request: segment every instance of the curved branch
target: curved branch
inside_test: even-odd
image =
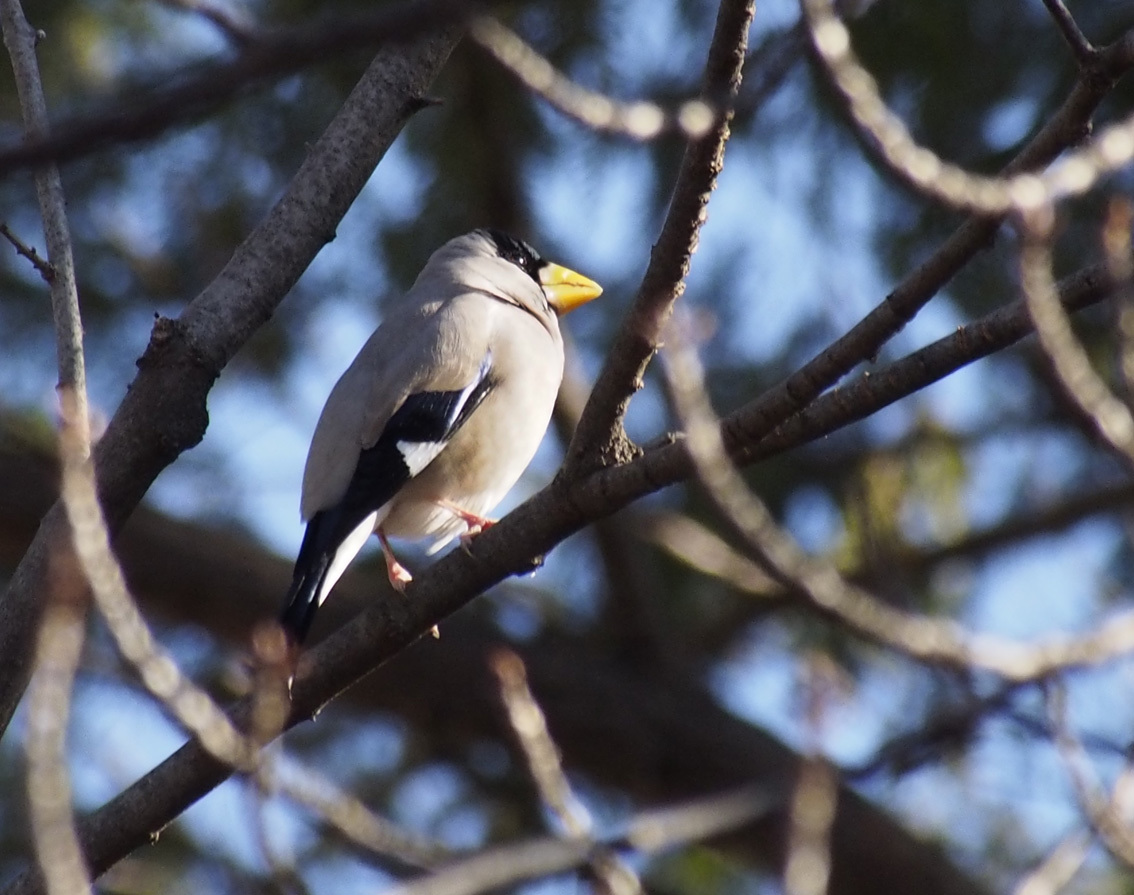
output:
[[[1134,156],[1134,114],[1104,130],[1095,141],[1061,159],[1052,169],[1041,174],[1005,172],[999,176],[978,175],[946,160],[915,141],[899,117],[885,104],[871,75],[856,58],[850,43],[850,33],[835,14],[833,0],[800,0],[810,28],[817,59],[827,77],[846,102],[853,124],[859,129],[872,153],[887,170],[921,195],[954,209],[985,215],[1003,215],[1011,211],[1030,212],[1057,200],[1085,193],[1104,175],[1126,165]],[[1082,68],[1081,77],[1088,79],[1108,63],[1094,50]],[[1108,51],[1134,52],[1134,31],[1130,31]]]
[[[1020,250],[1019,266],[1021,286],[1043,355],[1066,392],[1081,412],[1128,465],[1134,467],[1134,416],[1129,407],[1113,394],[1103,378],[1095,372],[1085,347],[1074,334],[1069,317],[1060,303],[1052,269],[1053,262],[1051,241],[1055,217],[1055,210],[1049,207],[1023,221],[1023,243]]]

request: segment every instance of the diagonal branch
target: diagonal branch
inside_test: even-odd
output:
[[[637,452],[623,431],[623,420],[631,395],[640,388],[646,367],[659,346],[662,332],[674,305],[684,290],[684,283],[706,214],[706,208],[723,163],[723,155],[745,56],[748,32],[754,12],[754,0],[722,0],[703,78],[701,97],[708,106],[727,109],[704,137],[688,143],[665,221],[633,305],[617,334],[572,440],[563,474],[569,480],[598,467],[626,461]]]
[[[1053,18],[1058,28],[1081,66],[1088,66],[1092,63],[1098,52],[1082,31],[1062,0],[1043,0],[1044,4]]]
[[[589,522],[607,516],[640,497],[690,476],[693,466],[681,441],[652,451],[623,466],[602,470],[572,484],[553,483],[478,537],[467,551],[455,550],[414,578],[413,599],[377,599],[369,608],[302,656],[293,688],[293,711],[288,728],[314,716],[328,701],[383,664],[484,590],[513,574],[531,570],[531,557],[545,552]],[[732,441],[729,449],[745,462],[762,459],[845,425],[1025,336],[1031,329],[1026,309],[1018,302],[863,380],[858,387],[826,396],[815,405],[823,413],[804,416],[755,447]],[[192,740],[107,804],[80,822],[80,837],[93,870],[100,873],[140,845],[231,774],[231,768],[213,757]],[[1092,269],[1070,279],[1063,291],[1064,302],[1074,309],[1100,300],[1111,293],[1104,271]],[[38,877],[31,872],[17,879],[3,895],[25,895],[42,891]],[[248,703],[239,703],[229,713],[238,726],[248,717]]]
[[[745,413],[730,423],[729,435],[749,444],[758,442],[843,377],[858,364],[875,357],[885,343],[902,329],[975,255],[991,244],[1004,218],[971,216],[925,261],[901,281],[881,303],[849,331],[776,386],[750,404]],[[1041,168],[1088,135],[1092,116],[1120,77],[1134,67],[1134,33],[1129,33],[1100,52],[1091,69],[1082,73],[1063,104],[1001,173],[1009,176]]]
[[[207,423],[206,398],[220,371],[277,306],[322,246],[333,238],[338,223],[405,122],[420,106],[420,99],[456,42],[458,32],[449,28],[410,47],[379,54],[266,219],[248,237],[213,283],[193,300],[177,320],[158,319],[135,379],[98,446],[96,458],[100,494],[111,533],[116,533],[158,474],[178,456],[201,440]],[[0,599],[0,654],[6,658],[0,677],[0,732],[6,726],[25,687],[30,667],[29,633],[38,619],[50,551],[66,535],[62,510],[57,504],[46,516],[35,539]]]
[[[470,14],[470,4],[456,0],[419,0],[348,16],[339,16],[323,23],[289,27],[250,33],[235,58],[163,76],[161,85],[148,88],[133,87],[98,113],[57,123],[50,134],[0,148],[0,176],[47,161],[63,162],[84,156],[108,145],[150,138],[179,123],[198,120],[248,88],[292,74],[345,52],[377,46],[398,47],[441,29],[456,27]]]

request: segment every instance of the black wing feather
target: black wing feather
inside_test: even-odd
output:
[[[482,366],[480,377],[471,389],[423,392],[410,395],[392,416],[375,444],[361,452],[357,466],[342,499],[334,506],[316,513],[307,525],[280,622],[298,644],[306,637],[319,603],[319,594],[336,552],[345,539],[366,517],[386,504],[413,476],[400,444],[445,443],[460,429],[496,385],[489,368],[490,356]]]

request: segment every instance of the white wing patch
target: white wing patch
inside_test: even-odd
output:
[[[447,444],[447,440],[414,441],[402,439],[396,442],[396,446],[409,472],[410,479],[416,477],[440,454]],[[481,385],[490,372],[492,361],[492,354],[490,350],[485,356],[474,379],[464,388],[459,391],[448,410],[443,423],[444,430],[448,431],[457,423],[470,397]]]
[[[438,456],[445,447],[446,443],[433,441],[425,442],[397,441],[396,446],[409,472],[410,478],[416,477],[423,470]]]

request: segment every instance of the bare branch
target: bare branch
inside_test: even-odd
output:
[[[0,234],[12,244],[18,255],[26,258],[40,274],[46,283],[50,285],[55,277],[55,270],[49,262],[39,256],[35,248],[26,245],[13,233],[6,223],[0,223]]]
[[[81,585],[73,573],[72,581],[60,583],[60,591],[52,595],[36,638],[35,649],[35,670],[30,687],[26,742],[28,807],[36,856],[49,895],[71,895],[90,891],[91,884],[74,825],[70,776],[67,769],[66,735],[70,711],[72,689],[84,639],[85,617]]]
[[[52,558],[56,580],[46,596],[48,604],[39,630],[26,629],[24,650],[35,649],[26,743],[29,810],[36,855],[50,895],[72,895],[90,890],[91,880],[83,859],[75,825],[66,744],[73,686],[85,636],[86,596],[70,550],[64,546]],[[63,489],[68,503],[75,470],[90,460],[90,434],[80,314],[65,202],[59,172],[53,164],[36,170],[35,183],[52,275],[47,280],[50,287],[55,333],[58,375],[57,388],[62,410]],[[38,35],[27,22],[19,0],[1,0],[0,27],[12,64],[25,130],[32,138],[47,133],[47,110],[35,52]]]
[[[1020,277],[1023,294],[1045,357],[1070,396],[1108,442],[1130,465],[1134,467],[1134,418],[1129,407],[1111,393],[1105,382],[1094,371],[1085,349],[1075,336],[1069,319],[1060,302],[1053,275],[1050,241],[1055,209],[1047,207],[1024,219],[1023,245],[1020,250]]]
[[[838,784],[833,768],[821,758],[814,758],[803,763],[790,809],[791,827],[787,861],[784,872],[784,890],[787,895],[825,895],[830,877],[830,836],[837,803]]]
[[[1067,886],[1085,862],[1092,844],[1092,837],[1082,830],[1076,830],[1065,837],[1032,872],[1019,882],[1013,891],[1013,895],[1054,895]]]
[[[420,880],[395,887],[385,895],[474,895],[584,866],[592,856],[593,843],[578,839],[544,838],[487,850],[456,862]],[[759,788],[745,787],[725,794],[692,801],[673,807],[641,813],[631,821],[626,834],[601,841],[601,846],[611,851],[631,850],[649,854],[715,837],[755,822],[776,808],[776,802]]]
[[[1034,328],[1022,298],[911,354],[814,399],[805,408],[761,437],[756,437],[767,424],[768,394],[726,416],[722,428],[727,447],[740,465],[751,463],[830,433],[918,391],[977,360],[992,355],[1030,334]],[[1062,281],[1059,288],[1061,301],[1068,310],[1076,311],[1115,295],[1115,288],[1104,265],[1088,267]],[[682,451],[681,444],[657,450],[649,460],[667,469]]]
[[[789,808],[789,827],[787,853],[783,876],[784,895],[826,895],[831,877],[831,837],[837,806],[839,783],[835,769],[822,753],[822,728],[837,686],[838,670],[828,657],[819,652],[805,658],[802,667],[805,706],[803,711],[807,754],[801,765]]]
[[[501,649],[492,658],[492,668],[499,682],[501,695],[513,730],[524,752],[530,773],[545,805],[560,822],[564,839],[590,844],[591,850],[589,865],[602,885],[605,895],[640,895],[642,887],[635,873],[612,851],[597,846],[594,836],[594,823],[584,805],[575,797],[562,767],[559,752],[548,729],[545,717],[529,689],[522,660],[512,651]]]
[[[46,164],[37,168],[34,176],[40,213],[43,220],[48,259],[53,274],[49,280],[55,329],[59,390],[71,389],[75,405],[75,423],[87,441],[79,445],[84,454],[89,451],[89,428],[84,359],[82,351],[82,330],[69,227],[66,216],[66,202],[58,169],[55,165]],[[4,41],[12,63],[26,135],[32,140],[48,137],[49,119],[35,54],[37,35],[25,18],[19,0],[4,0],[0,12]]]
[[[1106,129],[1086,147],[1068,155],[1045,174],[1021,173],[990,177],[973,173],[941,158],[929,149],[916,143],[899,117],[886,106],[871,75],[857,59],[851,47],[849,32],[837,17],[832,0],[801,0],[818,57],[831,81],[846,100],[853,121],[881,162],[898,178],[919,193],[952,208],[994,217],[1013,211],[1029,213],[1058,200],[1087,192],[1101,176],[1127,164],[1134,156],[1134,115]],[[1090,61],[1097,65],[1102,54],[1094,53]]]
[[[672,112],[653,102],[643,101],[626,103],[581,86],[554,68],[552,64],[514,32],[492,17],[478,17],[469,24],[469,36],[522,84],[559,111],[594,131],[622,136],[641,142],[650,141],[661,135],[677,132],[694,141],[704,138],[722,113],[701,99],[687,101]]]
[[[666,368],[676,408],[687,425],[686,440],[698,476],[716,506],[743,537],[762,569],[815,609],[835,617],[853,631],[917,660],[947,665],[967,671],[979,668],[1016,682],[1040,679],[1065,668],[1103,663],[1134,650],[1134,612],[1118,615],[1082,636],[1055,636],[1035,643],[1022,643],[968,631],[957,623],[898,610],[846,581],[829,562],[807,556],[776,524],[768,510],[748,488],[729,460],[716,419],[705,398],[700,365],[692,351],[671,340]]]
[[[205,400],[221,369],[273,311],[321,247],[334,236],[337,224],[402,126],[419,106],[418,102],[458,37],[450,30],[400,51],[379,54],[321,139],[312,148],[287,190],[257,229],[250,234],[214,282],[190,303],[177,321],[159,319],[137,375],[96,450],[100,496],[111,533],[116,532],[161,470],[202,438],[207,421]],[[46,516],[35,539],[0,598],[0,652],[6,659],[0,678],[0,730],[6,727],[30,674],[29,633],[36,621],[52,547],[66,537],[62,508],[58,504]]]
[[[563,474],[568,480],[596,467],[625,461],[637,452],[623,432],[622,421],[632,393],[641,387],[645,369],[658,347],[663,329],[681,293],[706,213],[706,207],[721,170],[734,101],[739,88],[754,4],[751,0],[722,0],[703,78],[701,100],[728,110],[701,139],[691,141],[686,149],[665,222],[633,304],[610,349],[569,448]]]
[[[1134,868],[1134,832],[1128,824],[1134,813],[1134,766],[1127,762],[1117,779],[1111,792],[1107,794],[1095,773],[1085,749],[1071,729],[1066,716],[1066,694],[1062,685],[1052,684],[1046,688],[1046,704],[1053,729],[1056,748],[1068,772],[1075,795],[1092,826],[1112,855],[1129,868]]]
[[[883,345],[907,324],[962,267],[992,242],[1002,218],[970,217],[932,255],[895,287],[885,300],[846,333],[778,385],[768,391],[727,422],[730,447],[736,441],[756,444],[848,373],[856,364],[875,357]],[[1117,79],[1134,65],[1134,36],[1128,35],[1101,51],[1092,74],[1083,73],[1059,109],[1006,167],[1001,174],[1012,175],[1041,168],[1089,134],[1090,119]]]
[[[262,32],[255,41],[245,45],[233,59],[166,75],[160,79],[160,86],[134,87],[108,103],[103,112],[56,123],[50,135],[40,135],[17,145],[0,148],[0,176],[49,160],[60,163],[91,154],[108,145],[154,137],[175,124],[198,120],[246,89],[286,76],[348,51],[370,47],[399,46],[459,25],[469,16],[470,4],[459,0],[418,0],[298,26]]]
[[[317,815],[353,844],[365,850],[400,874],[433,868],[452,857],[452,852],[441,843],[402,830],[389,820],[376,814],[350,793],[340,789],[325,777],[316,774],[309,768],[300,768],[280,759],[269,759],[261,763],[255,774],[267,792],[282,795]]]
[[[1097,55],[1098,51],[1085,36],[1062,0],[1043,0],[1045,6],[1051,15],[1080,66],[1089,67]]]
[[[574,795],[561,765],[561,758],[548,729],[545,718],[529,689],[522,661],[513,651],[502,649],[492,657],[492,669],[499,681],[501,698],[507,711],[509,721],[527,761],[529,771],[544,803],[559,821],[565,834],[573,838],[589,838],[593,832],[593,823],[587,811]]]

